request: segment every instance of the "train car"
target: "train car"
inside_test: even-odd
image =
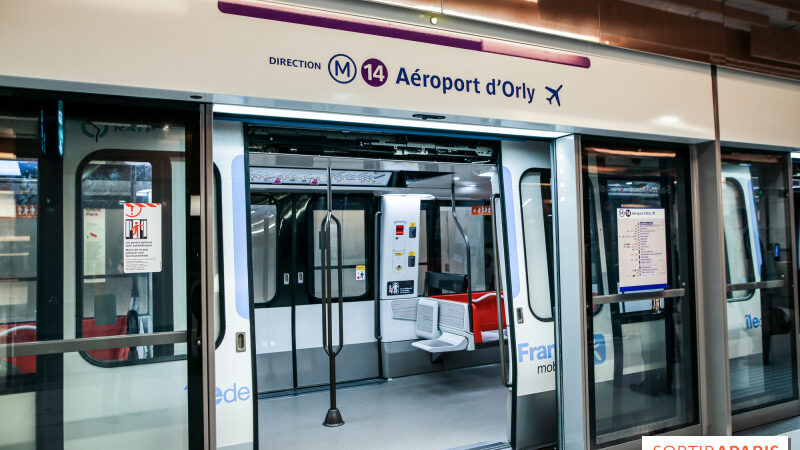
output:
[[[800,91],[796,83],[578,41],[465,23],[439,28],[411,13],[402,23],[272,2],[196,0],[163,5],[49,1],[0,7],[4,25],[0,41],[0,225],[2,300],[0,307],[0,446],[80,448],[193,447],[209,441],[219,448],[522,448],[629,445],[642,434],[699,433],[708,428],[710,370],[723,370],[736,415],[798,406],[794,276],[793,214],[775,174],[799,139],[793,120]],[[630,281],[630,216],[652,213],[664,266]],[[707,279],[726,285],[721,369],[708,368],[706,324]],[[703,172],[722,176],[717,234],[701,228]],[[713,276],[702,247],[711,234],[724,243]],[[40,39],[40,28],[62,37],[62,45]],[[579,423],[589,424],[579,439],[568,433]],[[713,164],[701,158],[702,149],[714,149]],[[575,310],[586,320],[569,322]]]

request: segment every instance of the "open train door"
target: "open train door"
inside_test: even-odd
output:
[[[546,141],[502,141],[500,179],[502,184],[503,232],[503,246],[506,272],[504,278],[511,295],[507,311],[510,327],[511,366],[514,374],[511,385],[510,418],[510,442],[514,448],[539,447],[554,444],[557,439],[557,431],[554,329],[553,324],[554,288],[554,244],[551,190],[551,144]]]

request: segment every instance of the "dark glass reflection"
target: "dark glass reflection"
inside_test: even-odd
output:
[[[698,422],[695,341],[695,307],[692,276],[691,226],[687,151],[683,148],[631,148],[601,143],[584,143],[583,162],[584,219],[588,302],[596,312],[587,324],[592,336],[590,399],[592,445],[600,447],[694,424]],[[635,259],[626,253],[630,246],[625,236],[635,231],[637,242],[642,242],[645,225],[658,232],[649,236],[651,248],[657,248],[653,261],[661,261],[659,270],[647,269],[645,245],[639,245]],[[655,214],[663,219],[663,226],[653,227],[646,221],[629,231],[625,221],[627,211]],[[630,271],[634,260],[640,271]],[[631,279],[638,276],[640,281],[632,284]]]
[[[774,155],[747,155],[739,153],[725,153],[722,159],[722,203],[726,256],[728,351],[730,360],[731,405],[733,414],[797,398],[795,346],[792,331],[794,327],[794,309],[792,279],[792,254],[786,157]]]

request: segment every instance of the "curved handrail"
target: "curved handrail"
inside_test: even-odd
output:
[[[37,329],[36,326],[28,325],[23,325],[14,327],[1,331],[0,332],[0,338],[17,331],[26,330],[31,330],[35,331]]]

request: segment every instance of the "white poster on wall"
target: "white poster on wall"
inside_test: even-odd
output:
[[[161,203],[125,203],[124,208],[123,233],[123,259],[124,273],[160,272],[162,268],[161,239]]]
[[[105,275],[105,256],[106,252],[105,243],[105,229],[106,223],[105,216],[106,210],[102,208],[89,208],[84,210],[84,217],[83,224],[84,232],[83,271],[84,275]]]
[[[620,293],[646,290],[663,289],[667,288],[667,250],[665,216],[664,208],[617,208],[617,227],[619,270],[619,289]]]

